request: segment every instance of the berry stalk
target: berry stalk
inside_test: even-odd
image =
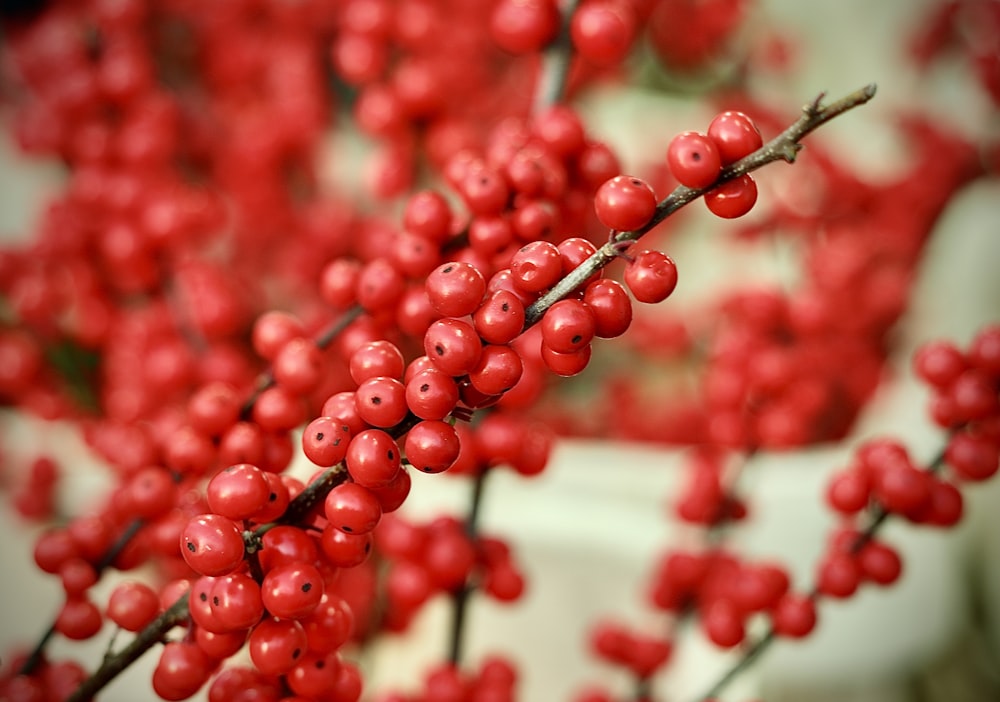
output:
[[[658,204],[651,220],[638,230],[618,232],[594,254],[526,309],[525,329],[538,321],[551,306],[565,297],[585,281],[620,255],[622,251],[680,208],[702,196],[720,184],[756,170],[769,163],[780,160],[793,163],[802,146],[801,140],[819,127],[842,114],[871,100],[877,91],[873,82],[825,106],[821,105],[824,93],[803,107],[801,117],[777,136],[749,155],[723,168],[715,182],[705,188],[692,188],[679,186]]]

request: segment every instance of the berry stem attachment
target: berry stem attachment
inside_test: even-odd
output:
[[[537,322],[549,307],[566,296],[619,255],[619,249],[622,244],[634,242],[680,208],[708,192],[720,184],[756,170],[773,161],[783,160],[792,164],[802,146],[800,141],[814,130],[842,114],[871,100],[877,90],[873,82],[823,107],[821,103],[822,95],[805,106],[799,119],[777,136],[749,155],[723,168],[717,181],[704,189],[679,186],[658,204],[651,220],[645,226],[633,231],[621,231],[540,298],[526,309],[525,329]]]

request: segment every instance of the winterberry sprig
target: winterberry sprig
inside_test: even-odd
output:
[[[808,635],[816,624],[815,602],[822,597],[844,598],[853,595],[864,578],[882,586],[892,584],[901,574],[902,562],[893,548],[876,540],[877,533],[892,516],[902,517],[912,523],[951,528],[961,519],[963,508],[961,493],[954,484],[938,476],[947,467],[954,481],[978,482],[989,479],[1000,470],[1000,445],[996,428],[1000,413],[1000,326],[993,324],[979,331],[965,352],[949,342],[931,342],[920,347],[912,359],[916,373],[935,392],[929,409],[934,419],[948,430],[946,446],[922,468],[915,467],[902,444],[888,440],[872,440],[859,447],[849,470],[834,474],[826,498],[832,508],[848,517],[864,512],[866,525],[860,529],[843,529],[834,534],[829,550],[819,564],[814,584],[806,595],[788,593],[773,610],[767,631],[747,646],[739,660],[716,681],[698,701],[714,699],[780,637],[799,638]],[[965,449],[966,437],[972,437],[975,448]],[[941,413],[941,403],[948,404],[949,412]]]
[[[566,277],[526,308],[526,326],[540,319],[553,304],[569,294],[595,273],[606,266],[636,241],[677,210],[707,193],[717,186],[747,174],[769,163],[780,160],[792,163],[802,147],[801,140],[814,130],[845,112],[866,103],[874,97],[877,88],[870,84],[827,105],[823,105],[824,93],[803,107],[803,113],[798,120],[754,152],[743,158],[722,168],[717,179],[711,184],[702,188],[692,188],[681,185],[657,204],[647,223],[631,231],[614,232],[611,239]]]

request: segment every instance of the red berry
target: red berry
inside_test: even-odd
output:
[[[898,579],[902,571],[902,561],[897,551],[887,545],[870,539],[862,548],[858,554],[858,563],[863,574],[866,578],[880,585],[890,585]]]
[[[646,182],[634,176],[620,175],[605,182],[597,191],[594,197],[594,206],[598,218],[603,225],[611,229],[621,231],[632,231],[639,230],[650,222],[655,212],[657,203],[655,193]]]
[[[1000,467],[1000,445],[986,437],[974,435],[966,432],[960,432],[951,436],[946,448],[945,457],[946,462],[960,478],[970,481],[980,481],[985,480],[995,475]]]
[[[336,486],[327,495],[324,505],[324,512],[330,524],[347,533],[360,534],[371,532],[379,522],[382,512],[378,499],[370,490],[355,483],[348,482]]]
[[[583,301],[593,314],[595,323],[595,336],[602,338],[613,338],[621,335],[627,330],[631,323],[633,315],[631,301],[625,288],[615,280],[607,279],[599,279],[590,283],[585,289]]]
[[[745,631],[743,618],[734,603],[725,599],[719,599],[710,604],[702,619],[702,625],[706,634],[710,640],[718,646],[726,648],[734,647],[743,641],[745,635]]]
[[[405,387],[402,382],[393,378],[379,376],[367,379],[359,385],[355,393],[355,402],[357,407],[358,415],[371,426],[385,428],[394,426],[404,419],[408,411],[405,396]]]
[[[213,512],[237,521],[251,518],[266,505],[271,491],[263,472],[252,464],[235,464],[217,473],[210,481],[206,489],[206,495],[209,507]]]
[[[520,335],[523,330],[525,318],[525,308],[523,303],[512,293],[506,290],[498,290],[490,294],[474,314],[473,319],[475,330],[484,341],[493,344],[504,344],[508,343]]]
[[[751,210],[757,199],[757,185],[750,174],[744,174],[734,179],[724,182],[704,195],[705,202],[709,210],[714,214],[720,217],[729,219],[741,217]]]
[[[662,252],[654,250],[645,250],[640,252],[627,264],[624,275],[625,282],[635,298],[641,302],[650,303],[658,303],[667,298],[675,289],[678,279],[677,269],[672,259]]]
[[[322,574],[315,566],[307,563],[292,563],[273,567],[265,576],[260,585],[260,591],[263,604],[271,615],[283,619],[301,619],[314,611],[319,603],[324,591],[324,582]]]
[[[730,164],[746,156],[760,148],[763,143],[761,135],[753,120],[744,113],[736,111],[725,111],[716,116],[711,122],[708,129],[708,137],[715,143],[723,166]]]
[[[448,374],[456,377],[465,375],[474,368],[479,359],[481,348],[481,343],[478,335],[472,325],[459,319],[447,318],[433,322],[424,336],[424,351],[439,369]]]
[[[407,405],[411,412],[422,419],[443,419],[450,414],[457,404],[459,399],[459,390],[452,376],[434,367],[415,373],[405,386],[405,394]]]
[[[386,486],[395,478],[400,468],[399,450],[394,439],[384,431],[377,429],[370,429],[361,432],[351,439],[345,459],[348,470],[355,482],[363,486],[373,488]]]
[[[315,465],[323,467],[331,467],[341,462],[345,457],[351,434],[349,426],[338,418],[323,416],[315,419],[306,426],[302,435],[302,445],[305,456]]]
[[[447,317],[462,317],[472,313],[479,307],[486,290],[486,281],[478,269],[470,264],[459,262],[449,262],[439,266],[427,276],[425,285],[431,304],[438,313]]]
[[[555,38],[559,28],[560,17],[559,10],[554,0],[501,0],[495,5],[490,21],[491,36],[500,48],[512,54],[523,54],[538,51]]]
[[[514,254],[510,262],[510,269],[512,280],[517,287],[526,292],[537,293],[549,289],[561,278],[563,269],[562,258],[558,249],[555,245],[544,241],[534,241],[524,246]]]
[[[469,381],[475,389],[487,396],[500,395],[515,386],[523,374],[523,364],[520,356],[512,347],[505,345],[485,345],[482,350],[479,361],[469,374]]]
[[[556,352],[542,343],[541,348],[541,358],[545,365],[551,372],[564,377],[570,377],[580,373],[588,366],[592,351],[590,344],[575,351],[567,353]]]
[[[160,608],[159,597],[150,587],[143,583],[129,580],[121,583],[115,587],[110,596],[107,611],[107,615],[115,624],[128,631],[137,632],[143,628],[157,616]]]
[[[667,162],[672,174],[684,186],[697,189],[705,188],[713,184],[719,176],[722,164],[721,158],[715,142],[706,135],[692,131],[686,131],[675,136],[668,145],[667,154]]]
[[[245,549],[241,530],[232,520],[217,514],[205,514],[193,518],[185,525],[180,537],[180,548],[182,556],[191,568],[203,575],[214,576],[225,575],[235,570],[243,560]]]
[[[421,471],[427,473],[439,473],[448,469],[459,456],[460,444],[458,435],[454,427],[444,421],[428,420],[417,424],[407,433],[404,446],[408,462]]]
[[[570,34],[574,47],[580,55],[595,65],[602,66],[612,65],[621,61],[627,56],[636,34],[636,20],[630,4],[598,0],[582,4],[571,17]]]
[[[596,326],[594,315],[583,301],[573,299],[564,299],[555,303],[546,311],[541,320],[542,340],[543,344],[553,351],[564,354],[574,352],[590,344],[595,334]]]
[[[302,625],[294,619],[286,619],[266,618],[257,625],[250,634],[248,647],[251,659],[258,671],[266,675],[280,675],[286,673],[306,653],[308,642]]]
[[[405,364],[403,356],[398,347],[388,341],[380,340],[365,344],[357,349],[350,357],[349,368],[351,376],[355,383],[359,384],[372,377],[381,376],[400,379],[403,374]]]
[[[777,604],[771,615],[774,630],[777,635],[792,638],[801,638],[811,633],[816,624],[817,616],[814,600],[810,597],[793,593],[786,593]]]

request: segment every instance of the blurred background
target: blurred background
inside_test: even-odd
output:
[[[876,99],[809,136],[799,165],[774,164],[760,173],[760,205],[745,221],[723,222],[697,204],[650,237],[677,261],[682,283],[663,309],[643,310],[647,326],[668,325],[679,316],[695,314],[724,292],[754,282],[793,282],[800,263],[796,246],[747,234],[779,203],[805,198],[811,144],[862,181],[886,184],[912,172],[914,157],[898,126],[900,116],[917,114],[973,145],[995,143],[1000,133],[997,105],[967,51],[945,51],[922,67],[913,60],[912,41],[943,2],[932,0],[845,0],[835,3],[753,0],[728,54],[695,79],[673,76],[642,55],[635,60],[633,84],[605,83],[578,96],[592,133],[617,147],[627,172],[663,178],[662,154],[674,133],[704,127],[719,108],[707,87],[732,81],[747,56],[757,56],[756,70],[741,79],[745,92],[789,124],[801,105],[823,92],[834,98],[873,82],[879,86]],[[483,529],[510,537],[529,580],[526,598],[510,607],[474,600],[468,625],[469,658],[503,650],[523,667],[522,699],[532,702],[567,699],[587,681],[628,689],[620,673],[593,663],[585,641],[592,623],[606,615],[621,617],[643,630],[656,631],[664,620],[645,606],[643,591],[657,553],[689,532],[673,518],[670,495],[676,494],[683,451],[658,438],[656,426],[641,436],[612,436],[592,420],[613,408],[600,408],[599,373],[633,359],[611,342],[595,352],[595,366],[539,411],[566,414],[567,437],[559,441],[547,473],[529,480],[504,472],[491,479],[483,510]],[[764,699],[773,702],[982,702],[1000,699],[1000,487],[995,482],[968,487],[965,519],[958,530],[932,531],[894,522],[883,533],[904,555],[904,579],[887,590],[868,588],[847,602],[822,604],[817,632],[804,642],[778,644],[721,697],[726,700]],[[726,535],[742,553],[786,561],[798,586],[806,588],[834,517],[821,505],[825,481],[846,464],[852,448],[872,436],[894,435],[904,441],[918,461],[929,461],[943,446],[943,434],[926,415],[929,392],[912,377],[908,356],[924,340],[947,337],[966,344],[981,326],[1000,317],[1000,183],[986,176],[953,193],[931,235],[908,306],[896,328],[893,356],[875,394],[842,441],[755,455],[742,480],[751,515]],[[73,514],[99,500],[111,479],[72,426],[2,410],[0,424],[4,486],[12,493],[32,459],[42,453],[55,456],[66,471],[58,495],[58,513]],[[61,597],[59,583],[34,568],[30,550],[41,527],[23,520],[3,497],[0,515],[0,651],[39,637]],[[66,175],[59,164],[22,155],[8,127],[0,138],[0,237],[11,246],[30,238],[48,198],[62,187]],[[445,652],[448,609],[444,601],[430,606],[406,637],[391,637],[363,657],[373,688],[406,684]],[[692,629],[682,631],[669,673],[655,682],[656,699],[695,700],[740,654],[719,652]],[[455,478],[418,475],[405,512],[423,520],[443,510],[460,516],[468,501],[468,485]],[[357,136],[330,135],[328,178],[347,187],[370,146]],[[106,701],[153,699],[147,682],[154,662],[149,655],[101,694]],[[52,650],[99,662],[111,631],[107,625],[101,637],[82,645],[55,641]],[[664,368],[651,362],[647,367],[657,383]],[[109,593],[112,582],[101,582],[97,592]]]

